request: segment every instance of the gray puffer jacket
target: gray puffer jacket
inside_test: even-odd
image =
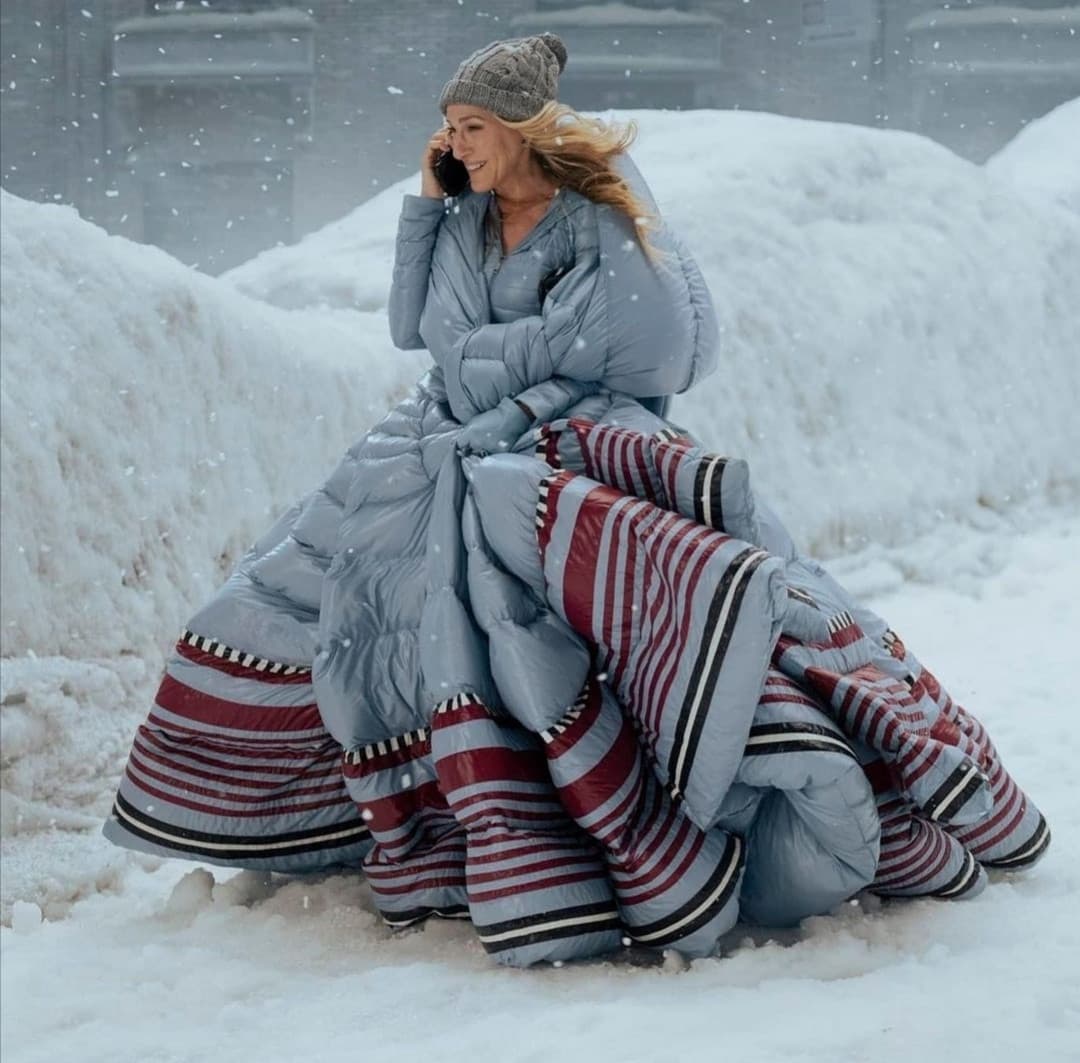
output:
[[[455,476],[457,425],[502,408],[510,419],[520,416],[514,398],[526,404],[539,424],[579,411],[602,420],[621,395],[648,400],[685,390],[715,367],[717,327],[709,292],[694,261],[662,226],[652,236],[656,265],[643,252],[628,218],[565,189],[526,239],[504,258],[489,196],[466,193],[448,205],[431,198],[406,196],[401,216],[390,308],[391,333],[399,347],[426,345],[437,365],[411,396],[357,444],[325,489],[343,516],[322,593],[315,689],[326,726],[347,750],[422,726],[446,689],[432,679],[421,655],[421,624],[426,610],[446,657],[468,661],[466,643],[455,648],[450,619],[430,603],[462,576],[446,569],[446,547],[431,537],[459,533],[460,505],[449,485],[437,496],[439,475]],[[533,448],[531,426],[523,424],[517,446]],[[484,674],[479,662],[469,676]]]
[[[399,348],[427,347],[443,373],[451,413],[462,423],[508,397],[522,399],[544,422],[563,411],[568,395],[581,395],[594,384],[641,399],[684,391],[715,369],[717,326],[711,299],[698,267],[671,233],[661,225],[648,233],[653,255],[645,254],[628,217],[564,189],[532,232],[507,257],[500,253],[497,216],[487,195],[462,194],[449,208],[433,198],[406,197],[401,217],[390,307],[390,332]],[[655,209],[652,197],[628,159],[622,170],[642,201]]]
[[[451,205],[408,196],[402,212],[390,318],[397,343],[428,346],[436,367],[349,451],[325,484],[291,509],[250,551],[223,589],[189,621],[134,744],[105,834],[118,843],[149,851],[287,872],[359,864],[383,919],[397,927],[434,915],[470,917],[486,950],[506,964],[571,959],[617,950],[626,937],[645,947],[708,954],[739,917],[779,925],[828,909],[858,889],[971,897],[986,881],[980,866],[1027,867],[1046,849],[1050,832],[1037,808],[1013,785],[977,722],[962,712],[880,619],[860,608],[817,565],[799,555],[778,521],[751,496],[745,463],[700,451],[638,402],[687,388],[713,367],[717,331],[708,294],[695,265],[663,229],[653,234],[655,265],[618,214],[564,191],[520,247],[503,257],[487,198],[466,194]],[[461,456],[480,437],[519,453]],[[536,414],[531,427],[515,398]]]
[[[477,415],[504,408],[509,418],[520,416],[514,397],[527,404],[538,425],[579,411],[600,421],[622,392],[657,410],[666,395],[687,389],[716,367],[717,324],[708,289],[694,261],[662,225],[651,233],[656,265],[641,249],[628,218],[564,189],[522,244],[503,257],[490,197],[466,193],[452,201],[406,195],[402,206],[389,311],[391,334],[398,347],[428,347],[436,365],[404,399],[351,447],[323,486],[304,499],[260,542],[218,594],[192,619],[191,628],[230,646],[249,646],[256,631],[261,655],[286,664],[312,665],[319,710],[332,736],[348,750],[423,725],[440,691],[425,688],[419,636],[425,603],[431,596],[429,539],[438,478],[448,460],[455,461],[459,429]],[[628,159],[627,172],[644,202],[653,201]],[[532,448],[531,425],[521,425],[519,447]],[[452,502],[437,518],[456,527]]]

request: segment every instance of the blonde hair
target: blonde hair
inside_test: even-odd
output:
[[[612,166],[613,159],[626,151],[636,138],[637,128],[632,121],[624,125],[608,124],[599,119],[587,117],[564,104],[552,100],[534,116],[520,121],[499,120],[523,136],[543,168],[561,185],[573,189],[594,202],[614,207],[631,221],[641,246],[651,260],[659,254],[649,241],[648,233],[656,229],[657,219],[651,209],[635,194],[626,181]]]

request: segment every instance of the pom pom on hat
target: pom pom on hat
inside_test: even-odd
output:
[[[557,97],[558,77],[567,62],[567,50],[561,39],[554,34],[544,33],[536,36],[496,41],[475,52],[462,62],[453,76],[443,88],[440,98],[440,107],[444,114],[448,106],[455,104],[472,104],[490,111],[502,118],[511,121],[529,119]]]

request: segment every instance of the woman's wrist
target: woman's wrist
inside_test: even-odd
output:
[[[422,174],[422,181],[420,195],[427,198],[436,198],[441,200],[445,198],[445,193],[438,181],[433,174],[425,173]]]

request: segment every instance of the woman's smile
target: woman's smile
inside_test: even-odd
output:
[[[465,165],[473,192],[490,191],[497,187],[501,190],[508,182],[512,190],[520,185],[528,186],[536,183],[535,168],[527,146],[521,136],[496,119],[492,113],[476,106],[455,104],[447,108],[446,115],[450,143],[455,157]]]

